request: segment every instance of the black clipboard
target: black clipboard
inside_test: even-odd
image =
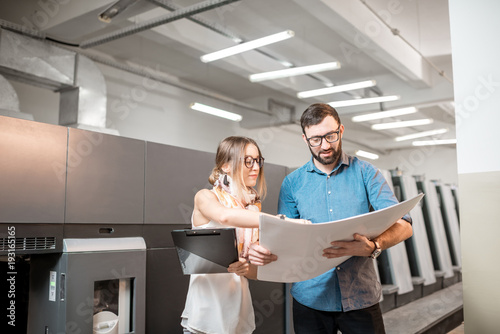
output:
[[[193,229],[175,230],[171,231],[174,244],[176,247],[179,259],[184,275],[196,274],[219,273],[228,273],[227,268],[230,264],[238,261],[238,256],[236,232],[235,228],[207,228],[205,229]]]

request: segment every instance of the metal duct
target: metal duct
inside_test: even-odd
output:
[[[19,102],[18,97],[16,92],[10,83],[0,74],[0,111],[7,111],[18,112],[20,111],[19,106]]]
[[[103,75],[93,62],[85,56],[79,55],[75,52],[58,47],[46,42],[6,30],[0,28],[0,72],[10,79],[19,81],[55,91],[60,92],[59,124],[82,128],[88,128],[96,131],[117,133],[116,131],[105,129],[106,121],[106,85]]]
[[[0,115],[5,116],[24,119],[29,120],[33,120],[33,116],[30,114],[20,112],[19,104],[19,100],[17,94],[15,90],[10,83],[4,76],[0,75]]]
[[[161,25],[194,15],[199,13],[223,6],[224,5],[241,0],[209,0],[177,10],[159,18],[154,19],[129,27],[120,30],[109,34],[85,41],[80,44],[80,48],[88,48],[102,44],[150,29],[155,27]]]
[[[101,72],[92,60],[82,55],[76,54],[76,64],[75,87],[68,88],[60,90],[59,124],[64,125],[75,125],[80,128],[84,125],[100,128],[105,128],[106,124],[106,115],[107,93],[105,80]]]

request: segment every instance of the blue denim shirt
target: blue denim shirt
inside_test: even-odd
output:
[[[280,192],[278,206],[278,212],[292,218],[300,218],[309,220],[313,223],[320,223],[342,219],[370,212],[370,204],[375,211],[399,203],[380,171],[371,164],[352,156],[342,153],[339,165],[328,175],[317,168],[312,160],[288,175],[283,181]],[[292,284],[291,294],[299,303],[314,309],[326,311],[346,311],[365,308],[373,305],[379,302],[381,291],[372,259],[368,257],[352,257],[339,266],[315,278]],[[406,220],[411,221],[409,217],[405,216]]]

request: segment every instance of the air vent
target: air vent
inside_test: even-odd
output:
[[[52,250],[56,248],[56,237],[27,237],[25,238],[15,238],[15,251],[38,250]],[[6,251],[13,250],[9,246],[8,238],[0,238],[0,251]]]

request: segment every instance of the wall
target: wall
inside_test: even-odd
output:
[[[498,110],[500,103],[500,68],[497,63],[500,56],[500,47],[494,36],[500,29],[498,14],[500,10],[500,2],[492,0],[467,1],[463,0],[451,0],[449,4],[452,42],[457,132],[457,149],[458,175],[460,191],[460,206],[462,249],[465,333],[498,333],[499,322],[500,272],[498,261],[500,226],[498,222],[498,203],[500,203],[500,157],[498,153],[500,138],[497,134],[500,117]]]
[[[407,175],[421,175],[427,180],[438,180],[445,184],[458,184],[457,171],[457,160],[455,148],[435,146],[425,146],[393,151],[387,155],[383,155],[373,163],[379,168],[388,170],[397,168]]]

